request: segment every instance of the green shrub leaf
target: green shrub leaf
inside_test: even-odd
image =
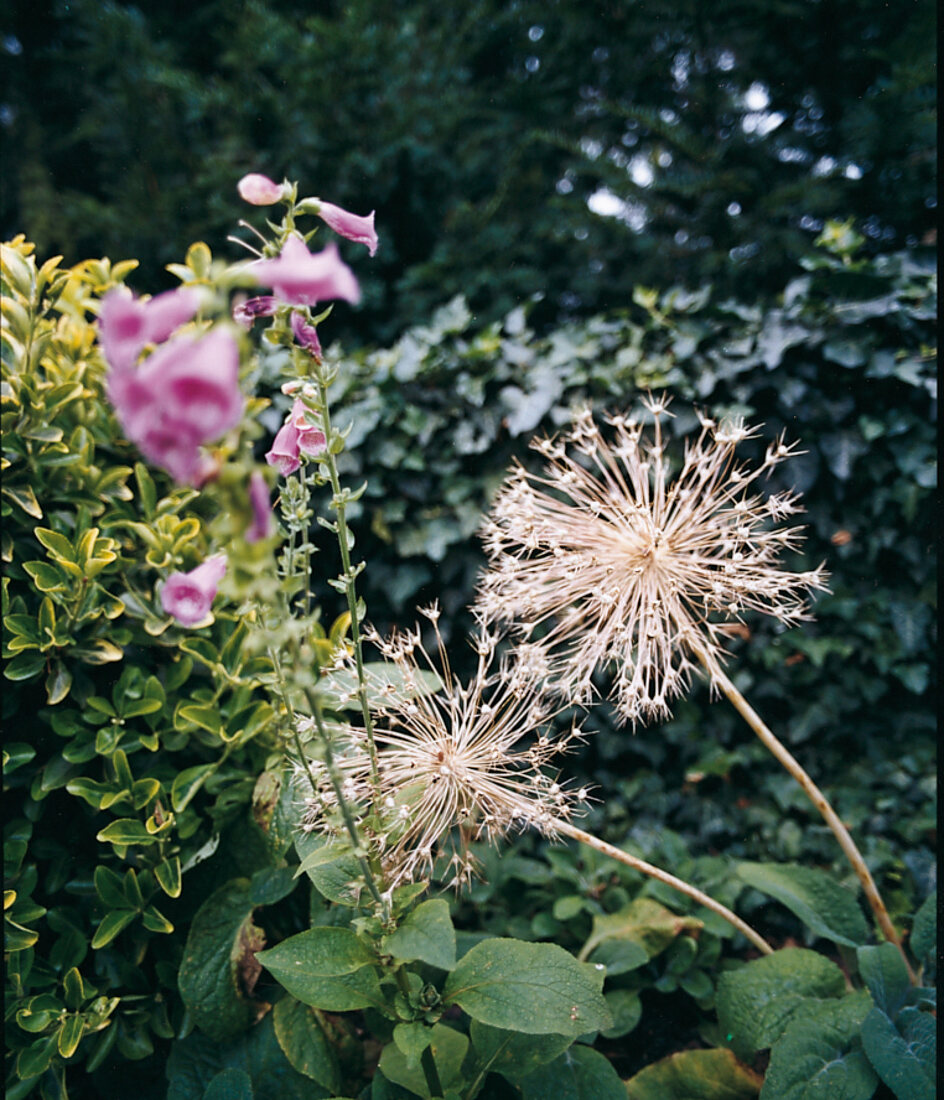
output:
[[[787,1024],[800,1007],[821,999],[841,997],[845,990],[845,982],[841,971],[835,964],[816,952],[799,948],[786,948],[753,961],[740,969],[723,973],[719,978],[716,995],[716,1006],[723,1037],[740,1057],[746,1057],[773,1044],[782,1034]]]
[[[915,915],[910,940],[910,948],[916,959],[923,961],[936,952],[937,938],[937,901],[935,889],[925,900]]]
[[[574,1037],[606,1028],[613,1024],[601,992],[605,968],[580,963],[565,950],[553,944],[529,943],[511,939],[495,938],[480,942],[464,955],[449,976],[443,994],[445,1001],[458,1004],[474,1019],[496,1027],[533,1034],[560,1034]]]
[[[915,1008],[905,1008],[895,1022],[877,1005],[866,1016],[861,1029],[862,1044],[869,1061],[883,1082],[891,1088],[898,1100],[935,1100],[936,1038],[936,1022],[933,1015]]]
[[[683,1051],[672,1055],[645,1068],[625,1083],[627,1100],[753,1100],[758,1094],[762,1081],[760,1075],[738,1061],[732,1051],[720,1049]]]
[[[191,924],[178,977],[180,994],[198,1026],[211,1038],[221,1042],[243,1031],[255,1018],[255,1008],[244,994],[240,977],[252,972],[254,953],[261,945],[262,937],[251,921],[253,907],[249,895],[249,879],[238,878],[230,881],[211,894],[197,911]]]
[[[558,1057],[573,1042],[570,1036],[553,1034],[529,1035],[522,1032],[496,1028],[473,1019],[470,1029],[470,1036],[482,1072],[497,1072],[516,1085],[539,1068]]]
[[[573,1045],[553,1061],[541,1067],[520,1082],[523,1100],[546,1100],[550,1097],[560,1100],[626,1100],[626,1089],[612,1065],[601,1053],[582,1045]]]
[[[856,952],[860,973],[876,1007],[893,1019],[907,999],[911,984],[905,963],[898,948],[889,942],[880,945],[860,947]]]
[[[462,1064],[469,1046],[469,1038],[442,1023],[432,1027],[432,1035],[429,1045],[440,1080],[445,1091],[460,1087],[464,1082]],[[384,1049],[379,1062],[379,1069],[389,1081],[399,1085],[425,1100],[433,1100],[424,1073],[419,1064],[412,1064],[395,1043],[391,1042]]]
[[[837,883],[833,877],[818,869],[791,864],[744,863],[737,865],[737,875],[750,886],[779,900],[786,906],[816,934],[843,946],[856,947],[865,943],[868,938],[868,927],[856,897]]]
[[[439,898],[424,901],[412,911],[392,934],[384,938],[383,951],[402,962],[419,960],[444,970],[452,970],[456,964],[456,938],[447,900]]]
[[[340,1072],[336,1055],[323,1030],[318,1012],[290,996],[285,996],[276,1004],[273,1014],[275,1033],[280,1047],[294,1069],[315,1081],[334,1094],[340,1090]]]
[[[868,995],[863,992],[809,1007],[789,1023],[783,1036],[773,1045],[770,1061],[760,1096],[761,1100],[870,1100],[878,1080],[862,1049],[859,1031],[871,1005]]]
[[[327,1011],[338,1012],[367,1007],[383,1007],[384,1001],[374,966],[378,959],[351,929],[336,927],[316,927],[291,937],[267,951],[258,952],[256,957],[291,994],[304,1004]]]

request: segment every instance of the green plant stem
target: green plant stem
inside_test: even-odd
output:
[[[720,916],[740,932],[764,954],[772,954],[774,950],[768,942],[748,924],[726,907],[687,882],[598,838],[567,821],[557,819],[552,824],[553,831],[572,838],[619,862],[641,873],[664,883]]]
[[[319,393],[320,414],[322,422],[322,430],[329,447],[320,459],[328,470],[336,516],[337,535],[342,561],[342,573],[351,621],[351,637],[353,642],[358,685],[358,694],[366,735],[371,772],[371,777],[375,792],[379,792],[380,780],[376,749],[363,660],[363,646],[357,609],[357,599],[354,574],[352,570],[349,546],[349,529],[346,522],[346,511],[345,498],[341,489],[335,456],[330,449],[332,434],[326,381],[320,371],[316,376]]]
[[[421,1065],[426,1079],[427,1085],[433,1098],[440,1098],[444,1096],[443,1088],[438,1073],[433,1054],[431,1045],[428,1045],[423,1051],[421,1057]]]
[[[388,908],[379,891],[370,864],[364,855],[356,823],[344,796],[340,777],[334,759],[331,739],[324,722],[319,699],[315,693],[305,688],[305,693],[324,748],[325,764],[345,826],[354,849],[354,853],[365,879],[368,890],[381,911],[384,922],[388,917]],[[268,653],[274,669],[282,702],[288,712],[293,743],[300,760],[306,771],[313,792],[317,790],[317,781],[300,737],[294,717],[294,711],[278,654],[272,647],[268,647]]]
[[[900,938],[892,923],[882,898],[864,859],[845,826],[825,796],[799,763],[770,730],[727,676],[718,668],[709,668],[703,653],[696,649],[696,654],[710,673],[712,684],[723,692],[769,751],[797,781],[835,836],[860,881],[867,900],[886,939],[897,947],[901,954],[912,983],[916,985],[917,979],[906,955]]]

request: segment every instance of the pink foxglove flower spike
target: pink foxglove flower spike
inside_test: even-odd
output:
[[[166,613],[172,615],[181,625],[191,627],[201,623],[208,615],[219,584],[226,572],[227,562],[224,555],[220,554],[209,558],[200,565],[186,573],[176,572],[170,575],[163,584],[160,595],[162,607]]]
[[[271,205],[281,200],[285,193],[284,187],[262,174],[256,173],[250,173],[241,178],[237,185],[237,189],[241,198],[248,203],[259,206]]]
[[[360,300],[360,290],[353,272],[341,259],[335,244],[330,244],[320,253],[312,254],[300,237],[292,235],[286,240],[278,257],[253,263],[251,269],[260,285],[270,286],[278,299],[290,305],[313,305],[318,302],[339,299],[354,303]]]

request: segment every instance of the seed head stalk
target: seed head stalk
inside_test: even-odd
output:
[[[570,837],[619,862],[643,874],[662,882],[717,914],[739,931],[763,954],[772,954],[774,949],[759,933],[729,909],[689,883],[600,839],[567,821],[558,820],[553,823],[553,828],[556,833]]]
[[[708,667],[706,655],[696,646],[692,646],[695,654],[709,672],[713,687],[723,692],[765,746],[799,784],[836,838],[860,882],[869,905],[886,939],[897,947],[902,956],[912,984],[916,984],[917,979],[906,955],[899,935],[890,918],[883,900],[862,855],[845,826],[823,793],[793,756],[766,725],[725,673],[717,667]]]

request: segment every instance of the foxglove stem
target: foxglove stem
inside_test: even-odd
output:
[[[557,818],[552,825],[553,832],[572,838],[615,860],[643,874],[662,882],[719,915],[741,933],[764,954],[774,954],[774,948],[748,924],[726,907],[692,885],[649,863],[636,857],[617,847],[602,840],[566,821]]]
[[[305,693],[324,750],[325,764],[343,820],[368,889],[380,909],[384,923],[388,918],[388,909],[375,882],[374,875],[368,861],[362,854],[362,845],[355,821],[343,793],[341,781],[334,759],[330,735],[325,725],[318,696],[306,689]],[[280,696],[291,720],[291,736],[301,764],[304,768],[313,790],[317,790],[317,783],[298,731],[293,703],[290,697],[278,652],[270,646],[268,652],[276,677]]]
[[[346,506],[340,483],[335,455],[331,451],[332,433],[326,381],[320,365],[316,375],[319,394],[319,412],[321,420],[321,429],[327,443],[326,449],[319,459],[327,468],[332,491],[332,501],[336,514],[336,530],[342,562],[342,579],[344,583],[351,623],[351,635],[354,651],[359,699],[367,741],[372,783],[375,793],[379,792],[380,782],[372,716],[368,696],[363,657],[363,644],[358,615],[355,575],[352,570],[349,545],[349,529],[346,522]]]
[[[794,757],[770,730],[727,676],[714,665],[710,671],[712,685],[722,691],[769,751],[797,781],[835,836],[860,881],[867,900],[886,939],[897,947],[902,956],[912,984],[916,984],[917,979],[906,955],[899,936],[891,920],[877,887],[861,853],[838,815],[822,792]],[[696,647],[695,652],[703,664],[707,663],[703,655]]]

